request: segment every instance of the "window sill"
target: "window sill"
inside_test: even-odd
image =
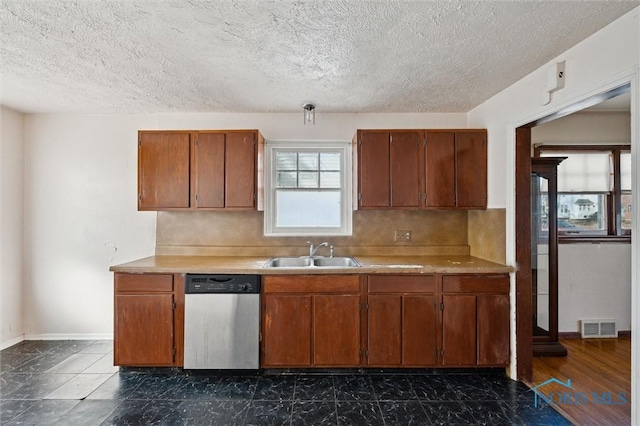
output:
[[[558,236],[558,244],[576,244],[589,243],[593,244],[604,243],[614,243],[631,244],[631,236],[588,236]]]

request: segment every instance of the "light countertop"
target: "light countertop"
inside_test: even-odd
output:
[[[170,256],[152,256],[126,263],[112,266],[110,270],[114,272],[131,273],[198,273],[221,274],[258,274],[262,275],[285,274],[349,274],[394,273],[431,274],[436,273],[453,274],[476,273],[507,273],[515,271],[512,267],[469,256],[353,256],[362,266],[357,268],[349,267],[262,268],[271,257],[211,256],[195,256],[174,255]]]

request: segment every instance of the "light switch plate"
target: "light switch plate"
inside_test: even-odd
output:
[[[395,233],[395,241],[398,242],[411,242],[411,230],[396,230]]]

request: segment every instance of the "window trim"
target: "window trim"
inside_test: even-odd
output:
[[[264,236],[269,237],[331,236],[352,236],[352,217],[353,213],[352,202],[352,150],[351,141],[321,140],[267,140],[265,144],[264,189]],[[276,198],[275,175],[276,171],[275,152],[281,150],[294,150],[298,152],[305,152],[340,151],[342,155],[341,174],[341,227],[327,228],[293,227],[285,228],[276,226]],[[338,188],[327,188],[328,191],[334,191]]]
[[[631,151],[631,145],[623,144],[564,145],[536,144],[534,147],[534,157],[540,157],[542,152],[592,152],[596,151],[611,152],[613,156],[613,189],[606,195],[607,211],[607,235],[595,235],[583,234],[573,235],[559,234],[558,239],[560,243],[575,243],[612,242],[631,243],[631,229],[622,229],[620,211],[622,205],[621,200],[622,191],[621,189],[620,156],[621,152]]]

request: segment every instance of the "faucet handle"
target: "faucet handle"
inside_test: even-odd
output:
[[[334,257],[334,246],[332,245],[330,245],[329,250],[331,259],[332,258]]]

